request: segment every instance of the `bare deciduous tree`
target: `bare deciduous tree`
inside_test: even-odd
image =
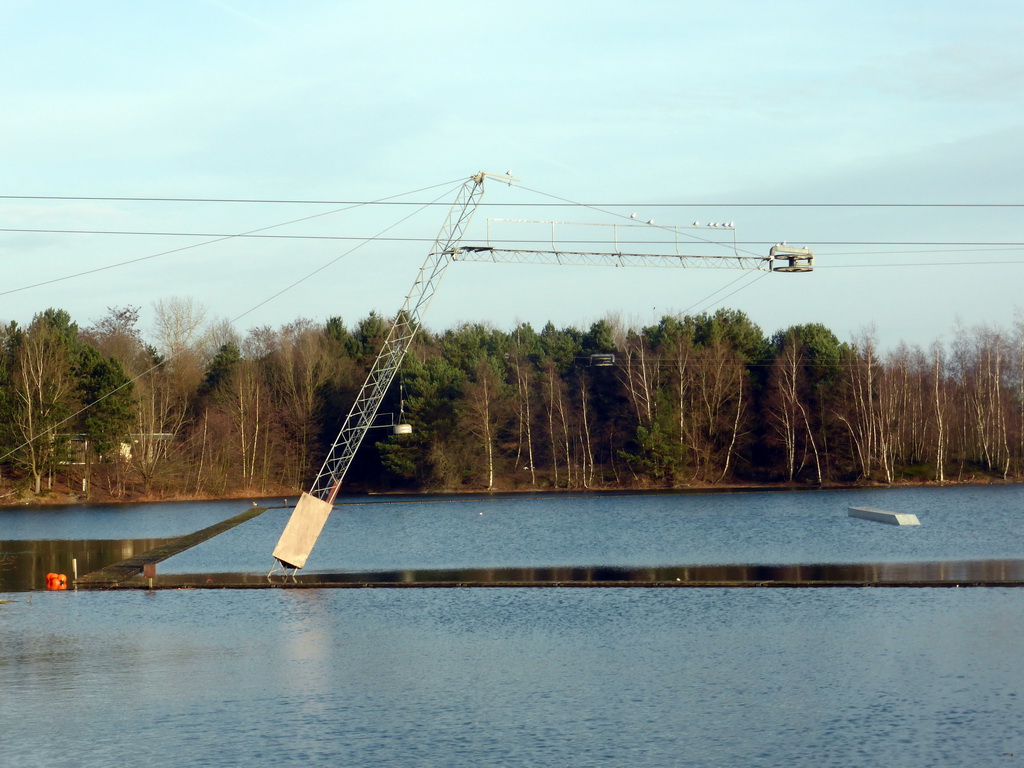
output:
[[[38,315],[25,332],[17,334],[12,377],[14,400],[13,427],[21,445],[15,455],[17,460],[32,476],[35,493],[41,493],[43,477],[51,473],[62,456],[62,448],[66,440],[58,429],[71,410],[75,385],[71,368],[69,341],[46,315]]]

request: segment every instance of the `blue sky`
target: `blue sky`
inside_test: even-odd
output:
[[[415,207],[310,205],[17,199],[33,196],[359,201],[432,187],[404,200],[452,199],[457,182],[480,170],[515,173],[523,188],[490,183],[467,240],[480,240],[488,217],[622,222],[592,209],[525,207],[554,200],[629,205],[612,211],[666,224],[733,220],[743,249],[763,254],[778,240],[813,248],[818,268],[809,275],[747,274],[730,270],[631,270],[455,264],[449,272],[427,318],[435,330],[468,320],[509,328],[517,321],[583,326],[611,314],[628,323],[649,323],[663,314],[728,306],[744,310],[768,333],[801,322],[824,322],[844,340],[872,326],[883,346],[951,341],[957,323],[1012,328],[1023,305],[1024,245],[902,245],[906,243],[1022,243],[1021,208],[741,207],[740,203],[1024,204],[1020,190],[1024,156],[1024,6],[1017,2],[658,2],[636,5],[602,2],[364,2],[185,0],[167,3],[8,0],[0,5],[0,94],[0,203],[0,229],[59,229],[230,234],[324,213],[314,220],[269,230],[276,234],[367,238],[415,211]],[[146,326],[154,300],[189,296],[239,328],[338,315],[353,323],[373,308],[388,315],[399,307],[446,212],[435,205],[388,231],[402,241],[375,241],[345,255],[359,240],[234,239],[27,290],[20,287],[197,243],[211,238],[0,232],[0,302],[0,320],[26,321],[47,306],[65,307],[82,326],[125,303],[140,306]],[[315,277],[254,310],[269,296],[333,261]]]

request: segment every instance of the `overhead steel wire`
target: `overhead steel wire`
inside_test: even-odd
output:
[[[0,455],[0,461],[2,461],[49,432],[66,424],[101,402],[138,381],[160,367],[172,361],[175,356],[171,356],[153,365],[144,371],[82,407],[62,420],[42,432],[32,436],[27,440],[11,449],[6,453]],[[335,257],[309,273],[276,292],[227,321],[232,324],[245,317],[266,304],[314,276],[372,240],[374,238],[368,238],[362,243]],[[383,234],[407,220],[421,211],[422,207],[402,217],[382,230],[379,234]],[[444,185],[434,185],[426,189],[436,188],[440,186],[446,186],[445,190],[439,195],[437,200],[450,195],[452,182],[448,182]],[[423,192],[423,188],[414,192]],[[298,221],[316,217],[312,216]],[[282,226],[282,224],[272,226]]]
[[[132,230],[102,230],[39,228],[0,228],[0,232],[12,233],[171,237],[200,237],[217,238],[213,242],[230,239],[277,239],[342,241],[367,240],[368,236],[353,235],[259,234],[269,229],[285,226],[351,209],[345,208],[287,221],[246,232],[234,233],[183,232]],[[857,241],[853,240],[835,241],[805,240],[819,246],[859,245],[864,246],[914,246],[925,247],[972,246],[996,249],[1024,249],[1024,241]],[[688,235],[699,242],[724,246],[741,245],[764,245],[768,240],[723,240],[719,241]],[[676,245],[675,240],[631,240],[619,238],[616,242],[623,244]],[[432,237],[392,237],[379,239],[392,242],[434,242]],[[535,239],[494,238],[494,242],[507,243],[537,244],[551,241]],[[573,238],[570,242],[584,244],[609,245],[614,241],[607,239],[585,239]],[[835,253],[830,255],[868,255],[894,253],[898,252],[865,251],[861,252]],[[671,226],[661,226],[654,224],[650,226],[675,233],[677,229]],[[199,243],[188,247],[198,247],[212,243]],[[422,203],[418,209],[426,208],[430,203]]]
[[[601,203],[581,203],[552,196],[560,202],[534,203],[500,203],[480,202],[479,207],[586,207],[599,209],[648,207],[659,208],[880,208],[1024,208],[1024,203],[857,203],[759,202],[711,202],[705,201],[666,203],[646,202],[622,203],[609,202]],[[221,198],[131,196],[22,195],[21,195],[0,194],[0,200],[83,201],[104,202],[164,202],[250,204],[352,205],[357,206],[372,205],[395,206],[446,205],[442,202],[402,201],[387,199],[357,201],[352,200]],[[518,185],[526,191],[535,191]]]
[[[719,305],[732,296],[740,291],[749,287],[759,280],[770,274],[766,272],[759,272],[755,278],[744,285],[739,286],[733,291],[726,295],[719,298],[712,304],[707,304],[719,294],[738,282],[751,277],[750,273],[744,273],[705,297],[695,302],[686,308],[682,310],[679,314],[685,315],[700,306],[704,305],[704,311],[713,306]]]
[[[327,268],[369,242],[378,240],[420,242],[428,242],[429,238],[384,238],[386,233],[428,206],[447,205],[442,199],[458,179],[375,200],[354,201],[219,198],[41,195],[0,195],[0,200],[140,202],[341,205],[346,207],[318,213],[242,232],[226,234],[174,232],[148,232],[105,230],[80,230],[45,228],[0,228],[0,232],[47,234],[132,235],[194,237],[212,238],[205,241],[83,271],[0,292],[3,296],[234,239],[257,238],[348,241],[357,239],[360,243],[252,306],[228,322],[236,322]],[[583,208],[635,223],[635,217],[609,209],[730,207],[735,208],[1023,208],[1024,204],[1010,203],[634,203],[586,203],[573,201],[516,184],[520,189],[557,201],[540,203],[480,203],[504,207],[564,207]],[[370,237],[307,235],[265,235],[269,230],[316,219],[364,206],[412,206],[417,209]],[[1004,247],[1024,247],[1021,242],[837,241],[830,241],[815,245],[961,246]],[[757,241],[716,241],[651,222],[650,226],[690,238],[693,242],[726,247],[738,252],[737,245],[764,245]],[[61,426],[108,397],[133,384],[173,358],[168,358],[86,405],[56,425]],[[816,268],[831,268],[968,265],[1024,263],[1009,261],[980,262],[976,261],[877,265],[820,265]],[[446,191],[433,200],[419,202],[394,199],[446,186]],[[743,274],[682,311],[683,315],[712,299],[749,275]],[[768,273],[761,273],[752,280],[718,299],[718,304],[766,277]],[[38,435],[0,456],[2,460],[34,441]],[[573,241],[607,244],[609,241]],[[841,255],[876,255],[869,252]]]
[[[233,239],[253,236],[271,229],[320,218],[364,205],[354,204],[347,207],[319,213],[239,233],[212,236],[213,239],[132,259],[53,278],[17,288],[0,291],[0,296],[3,296],[59,282],[145,261],[168,255],[206,246]],[[450,188],[454,182],[450,181],[442,184],[433,185],[392,196],[397,197],[413,194],[440,187]]]
[[[1024,260],[1017,260],[1013,261],[973,261],[939,262],[896,263],[876,264],[829,264],[823,265],[815,263],[815,269],[868,269],[918,267],[976,266],[984,266],[1007,265],[1024,264]]]

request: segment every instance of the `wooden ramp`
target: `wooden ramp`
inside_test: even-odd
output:
[[[203,529],[170,541],[163,545],[80,577],[74,584],[79,587],[90,588],[115,587],[143,571],[144,566],[157,563],[167,559],[254,518],[266,511],[267,507],[253,507],[238,515]]]

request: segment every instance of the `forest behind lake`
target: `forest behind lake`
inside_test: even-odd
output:
[[[1024,328],[952,328],[953,341],[928,346],[882,345],[869,328],[846,342],[820,323],[806,323],[766,333],[739,310],[721,309],[713,313],[668,316],[644,327],[610,316],[584,328],[520,325],[507,330],[470,322],[437,333],[421,328],[345,481],[354,490],[448,491],[667,488],[737,485],[998,481],[1020,479],[1024,457]],[[27,326],[11,322],[0,328],[0,502],[185,498],[291,493],[310,485],[384,342],[392,319],[373,313],[350,326],[337,316],[322,323],[301,318],[280,328],[256,327],[242,335],[191,300],[174,298],[156,302],[154,329],[144,335],[138,307],[111,307],[107,315],[82,327],[60,308],[39,312]],[[411,434],[394,434],[398,423],[411,425]]]

